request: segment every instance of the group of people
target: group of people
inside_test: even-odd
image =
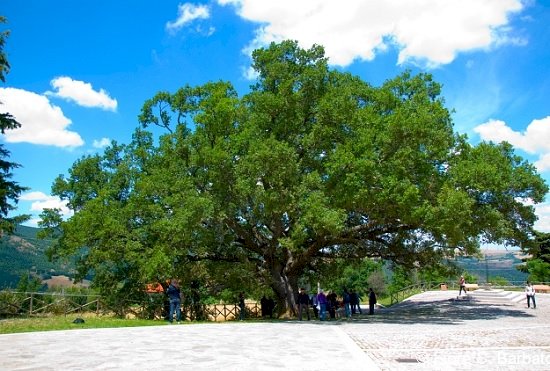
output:
[[[330,291],[326,295],[323,290],[319,290],[318,294],[309,295],[305,289],[301,288],[297,297],[297,303],[298,319],[302,321],[304,312],[307,316],[307,320],[311,320],[310,311],[311,308],[315,317],[323,321],[327,319],[336,319],[338,310],[342,309],[344,317],[348,318],[357,313],[362,314],[362,310],[360,305],[361,297],[356,291],[343,290],[340,300],[335,292]],[[171,324],[175,318],[178,323],[181,321],[181,290],[177,279],[172,279],[166,291],[169,301],[169,315],[168,319]],[[272,317],[275,304],[273,300],[263,296],[260,302],[262,315]],[[528,309],[532,306],[536,310],[535,290],[530,282],[527,282],[525,289]],[[377,303],[376,295],[371,287],[368,291],[369,315],[374,314],[374,308]],[[246,311],[244,300],[244,292],[239,293],[240,320],[244,320]],[[463,290],[466,295],[466,282],[463,275],[459,280],[459,296]]]
[[[362,314],[362,310],[360,306],[361,296],[355,291],[349,291],[344,288],[340,301],[336,292],[330,291],[326,295],[323,290],[319,290],[317,295],[309,295],[305,289],[301,288],[297,297],[297,304],[298,320],[302,321],[304,310],[309,321],[311,319],[310,312],[310,308],[312,308],[314,316],[322,321],[328,319],[327,314],[330,319],[336,319],[339,309],[343,309],[343,316],[350,319],[352,315],[357,313]],[[376,295],[371,287],[368,292],[369,302],[369,315],[374,314],[374,308],[377,302]]]

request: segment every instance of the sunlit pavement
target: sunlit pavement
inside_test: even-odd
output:
[[[420,294],[390,309],[378,310],[373,316],[363,315],[351,319],[328,322],[311,321],[267,322],[239,322],[108,329],[78,330],[0,335],[0,370],[154,370],[170,368],[182,370],[374,370],[546,370],[550,369],[550,295],[541,294],[537,296],[537,310],[527,309],[524,303],[496,302],[456,299],[456,291],[434,291]]]

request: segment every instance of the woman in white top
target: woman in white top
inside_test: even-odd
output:
[[[533,309],[536,309],[535,292],[535,290],[530,282],[527,282],[527,284],[525,288],[525,290],[527,301],[527,305],[529,309],[530,307],[530,303],[532,300],[533,305]]]

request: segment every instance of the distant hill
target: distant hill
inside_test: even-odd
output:
[[[482,251],[483,257],[480,259],[468,257],[459,257],[456,261],[461,268],[469,273],[478,277],[478,282],[483,283],[487,282],[487,275],[490,279],[493,277],[502,277],[511,283],[521,283],[526,281],[528,274],[519,271],[516,267],[523,263],[521,259],[526,257],[519,251],[495,250]]]
[[[47,279],[54,275],[65,275],[69,276],[73,268],[71,263],[64,264],[49,262],[45,254],[47,248],[51,242],[50,240],[41,240],[37,238],[37,234],[40,229],[26,226],[18,226],[13,235],[4,235],[0,237],[0,289],[5,288],[15,288],[17,285],[21,276],[30,274],[35,275],[43,279]]]
[[[62,263],[48,261],[45,252],[51,241],[37,239],[37,234],[40,229],[19,225],[13,235],[5,235],[0,237],[0,288],[15,288],[21,276],[31,274],[36,275],[49,284],[62,286],[71,285],[70,278],[74,269],[74,264],[70,262]],[[503,277],[510,282],[524,282],[528,275],[517,270],[516,266],[522,263],[522,254],[518,251],[494,250],[482,251],[485,256],[481,259],[466,257],[458,257],[455,262],[465,271],[478,277],[480,283],[486,282],[487,274],[490,278],[495,276]]]

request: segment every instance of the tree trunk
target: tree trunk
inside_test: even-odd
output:
[[[274,264],[270,270],[272,280],[271,282],[271,286],[276,296],[278,311],[278,317],[285,314],[294,316],[297,314],[296,309],[296,294],[298,290],[298,277],[289,274],[288,276],[281,264]]]

